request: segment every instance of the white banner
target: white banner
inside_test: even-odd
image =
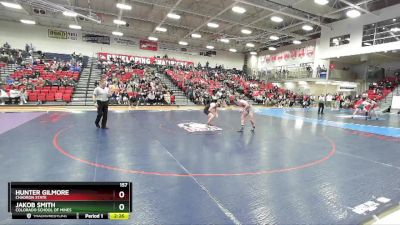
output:
[[[295,49],[280,52],[272,55],[268,55],[260,56],[258,60],[258,68],[264,70],[270,70],[278,66],[282,66],[293,65],[300,66],[300,64],[305,63],[309,63],[314,62],[315,52],[315,46],[309,46],[301,48]]]

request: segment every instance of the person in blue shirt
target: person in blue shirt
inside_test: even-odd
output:
[[[14,81],[14,79],[13,79],[9,76],[7,76],[6,79],[6,84],[9,85],[13,85]]]

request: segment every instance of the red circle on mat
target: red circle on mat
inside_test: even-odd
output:
[[[331,149],[327,155],[320,159],[312,161],[302,165],[295,166],[269,170],[263,170],[250,172],[228,173],[181,173],[183,174],[178,173],[156,172],[145,171],[137,170],[125,169],[113,166],[101,164],[83,159],[80,158],[71,154],[65,150],[59,145],[58,140],[61,135],[64,132],[72,128],[72,126],[58,130],[53,138],[53,144],[56,149],[62,154],[72,159],[88,165],[113,171],[131,174],[136,174],[149,175],[162,176],[185,177],[198,177],[202,176],[207,177],[230,176],[235,176],[256,175],[267,174],[280,173],[298,170],[310,167],[319,164],[326,161],[334,155],[336,151],[336,146],[335,142],[326,136],[321,136],[325,139],[330,143]]]

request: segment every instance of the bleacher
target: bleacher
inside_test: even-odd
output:
[[[232,74],[229,80],[230,83],[223,85],[225,78],[222,76],[218,78],[214,79],[210,79],[208,71],[201,70],[199,71],[180,71],[175,72],[171,70],[166,70],[166,73],[177,86],[185,93],[188,87],[187,82],[191,83],[191,85],[199,85],[206,88],[207,93],[212,97],[215,93],[215,92],[223,88],[228,88],[231,94],[228,98],[231,104],[235,98],[235,93],[238,89],[243,94],[249,98],[253,99],[260,95],[264,95],[264,93],[271,90],[275,90],[274,88],[275,86],[271,83],[267,83],[263,81],[249,80],[245,79],[244,75]],[[280,93],[284,93],[285,90],[279,88],[276,90]],[[270,97],[274,94],[270,93],[269,92],[268,96]]]
[[[367,91],[369,100],[370,99],[375,99],[379,101],[383,99],[387,96],[398,86],[399,82],[399,78],[395,76],[389,76],[391,77],[386,77],[386,78],[377,82],[377,85],[371,85]],[[387,85],[390,81],[391,86],[389,88]]]
[[[35,74],[39,73],[38,77],[34,79],[30,79],[34,87],[34,88],[30,90],[26,90],[26,94],[29,102],[38,102],[36,101],[44,102],[63,101],[69,103],[71,99],[74,89],[74,87],[70,86],[40,86],[40,81],[48,80],[48,81],[52,82],[60,78],[66,77],[68,79],[72,78],[74,81],[78,81],[80,73],[79,71],[64,71],[58,70],[53,73],[46,70],[44,65],[36,65],[29,69],[21,69],[14,72],[10,77],[15,80],[19,80],[26,79],[30,77],[35,76]],[[11,84],[13,85],[5,85],[5,90],[8,94],[11,89],[17,85]],[[25,85],[21,84],[16,87],[20,90],[28,88]]]
[[[69,54],[65,54],[53,53],[45,52],[44,54],[44,58],[54,60],[52,59],[56,59],[58,61],[70,61],[72,60],[72,56]],[[89,57],[87,56],[82,56],[82,67],[86,67],[88,65]]]

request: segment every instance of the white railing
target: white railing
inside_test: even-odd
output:
[[[312,71],[307,71],[306,69],[300,68],[299,69],[295,69],[284,71],[286,72],[274,70],[268,71],[266,75],[267,79],[271,81],[286,80],[299,79],[312,78]]]
[[[391,106],[392,102],[393,96],[397,96],[400,95],[400,86],[399,86],[390,93],[382,100],[381,101],[381,109],[384,110],[388,109]]]

